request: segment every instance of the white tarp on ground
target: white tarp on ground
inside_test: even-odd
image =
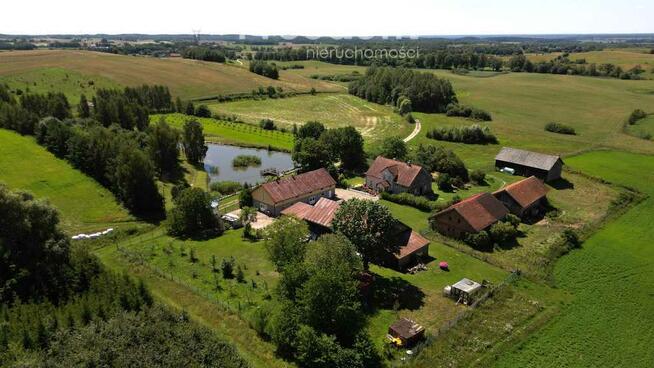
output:
[[[115,229],[111,228],[109,228],[101,232],[98,232],[90,234],[85,234],[83,233],[75,235],[71,237],[72,240],[93,239],[97,238],[101,236],[106,235],[113,231]]]

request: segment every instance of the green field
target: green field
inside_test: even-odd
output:
[[[307,95],[281,99],[251,100],[246,100],[224,103],[215,103],[208,106],[213,112],[237,116],[246,122],[257,123],[262,119],[267,118],[274,120],[277,125],[288,128],[294,124],[301,125],[309,121],[320,121],[328,127],[339,127],[351,125],[358,129],[367,140],[374,141],[392,135],[405,137],[413,130],[413,126],[407,123],[389,107],[371,103],[353,96],[345,94],[320,94],[315,96]]]
[[[563,258],[558,262],[555,273],[558,286],[573,293],[574,299],[555,320],[524,344],[502,357],[497,366],[505,367],[649,367],[654,360],[654,352],[651,348],[651,343],[654,339],[654,299],[652,293],[654,286],[654,248],[650,245],[654,235],[654,190],[654,157],[613,151],[599,151],[573,157],[568,160],[570,165],[589,174],[601,177],[612,182],[637,188],[651,196],[623,216],[598,232],[583,244],[583,248]]]
[[[184,99],[190,99],[236,93],[248,93],[257,88],[270,86],[281,87],[286,91],[307,92],[312,88],[321,91],[342,91],[342,86],[327,82],[314,80],[290,73],[282,72],[279,80],[274,80],[257,75],[239,66],[177,58],[162,58],[127,56],[96,52],[72,50],[33,50],[35,51],[0,52],[0,76],[13,76],[56,68],[83,75],[87,78],[102,78],[122,86],[136,86],[144,84],[158,84],[168,86],[174,96],[179,96]],[[48,84],[52,85],[52,91],[58,91],[60,80],[55,76]]]
[[[649,154],[654,153],[654,143],[625,134],[622,129],[625,118],[635,109],[654,105],[654,81],[627,81],[612,79],[527,73],[511,73],[488,78],[478,78],[453,74],[447,71],[434,71],[438,75],[451,80],[461,102],[487,110],[493,115],[493,121],[481,124],[488,125],[501,143],[497,145],[470,145],[449,143],[427,139],[425,135],[428,130],[438,126],[469,125],[475,123],[465,119],[447,117],[442,114],[413,114],[423,125],[421,133],[411,144],[426,143],[443,145],[452,148],[470,167],[493,170],[493,158],[503,146],[511,146],[548,153],[564,155],[599,147],[607,147]],[[569,136],[546,132],[543,126],[552,121],[566,124],[575,128],[579,135]]]
[[[19,189],[31,192],[38,198],[46,199],[60,210],[63,227],[70,232],[93,231],[99,231],[111,227],[118,227],[122,224],[132,223],[134,219],[114,198],[110,192],[92,179],[74,169],[65,161],[59,159],[37,144],[33,138],[19,135],[11,131],[0,129],[0,180],[13,189]]]
[[[275,149],[286,151],[290,151],[293,146],[293,136],[289,133],[284,133],[280,131],[274,131],[264,130],[249,124],[227,122],[209,118],[198,118],[176,113],[177,114],[153,115],[150,117],[151,122],[156,122],[163,116],[165,121],[172,126],[181,130],[186,121],[191,119],[195,119],[203,125],[206,140],[217,143],[234,144],[249,146],[266,148],[270,146]]]
[[[571,60],[585,59],[587,64],[595,63],[596,64],[610,63],[621,67],[626,71],[639,64],[646,72],[642,76],[651,80],[652,76],[650,72],[654,67],[654,54],[649,54],[649,49],[635,48],[628,48],[626,49],[609,49],[598,51],[593,51],[577,53],[570,53],[569,58]],[[548,61],[554,59],[562,53],[550,53],[548,54],[527,54],[528,59],[534,62]]]

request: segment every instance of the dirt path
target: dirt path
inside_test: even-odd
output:
[[[405,142],[408,142],[418,135],[421,129],[421,124],[419,120],[416,120],[415,123],[415,127],[411,134],[402,140]]]

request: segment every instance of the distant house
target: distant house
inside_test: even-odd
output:
[[[481,193],[463,200],[435,214],[431,219],[432,225],[442,234],[456,238],[461,238],[470,233],[477,233],[488,228],[499,221],[503,219],[509,214],[509,210],[496,198],[492,195],[488,193]]]
[[[327,198],[320,198],[314,206],[303,202],[299,202],[281,211],[281,215],[294,216],[309,223],[310,230],[315,237],[332,231],[332,221],[336,212],[341,205],[337,202]]]
[[[388,254],[384,262],[388,266],[400,270],[406,269],[407,267],[416,263],[428,255],[429,246],[430,242],[420,234],[414,231],[408,226],[398,221],[391,231],[388,241],[399,247],[398,253]],[[299,202],[281,211],[282,215],[294,216],[307,222],[313,238],[333,231],[332,222],[335,214],[340,207],[340,203],[326,198],[321,198],[315,205]]]
[[[538,178],[532,176],[530,177],[509,185],[493,193],[493,195],[507,207],[511,213],[523,219],[536,217],[540,216],[545,208],[547,200],[546,198],[547,190],[545,186]]]
[[[561,178],[563,163],[562,159],[558,156],[550,155],[513,148],[504,147],[498,154],[495,159],[495,167],[499,170],[505,168],[509,168],[515,170],[515,174],[528,177],[535,176],[540,179],[547,182],[553,181]]]
[[[417,195],[428,194],[432,192],[431,185],[431,174],[421,166],[378,156],[370,167],[366,173],[366,186],[378,192],[386,191],[392,193],[401,193],[406,192]]]
[[[425,331],[424,327],[418,324],[414,321],[406,318],[401,318],[389,326],[388,333],[391,337],[401,340],[399,345],[403,347],[411,347],[424,338]]]
[[[254,207],[260,211],[274,217],[279,216],[282,210],[291,206],[296,203],[301,202],[307,203],[313,205],[322,197],[329,198],[333,198],[335,194],[335,190],[336,182],[324,168],[286,178],[279,179],[271,182],[266,183],[254,189],[252,193]]]

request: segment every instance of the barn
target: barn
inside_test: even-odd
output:
[[[551,155],[518,149],[514,148],[504,147],[495,158],[495,165],[496,169],[500,170],[504,168],[509,168],[515,170],[515,174],[528,177],[533,175],[546,182],[550,182],[561,178],[563,163],[562,159],[558,156]]]
[[[534,176],[530,177],[511,184],[493,193],[494,196],[508,208],[510,212],[524,220],[538,218],[543,214],[547,204],[547,189],[543,183]]]
[[[430,220],[434,228],[444,235],[456,238],[461,238],[470,233],[477,233],[488,228],[499,221],[503,219],[508,215],[509,211],[502,203],[492,195],[488,193],[481,193],[463,200],[434,215]]]
[[[394,194],[407,192],[416,195],[423,195],[432,193],[431,184],[432,178],[428,171],[419,165],[409,163],[378,156],[370,167],[366,173],[366,186],[374,191],[381,192],[385,191]]]

